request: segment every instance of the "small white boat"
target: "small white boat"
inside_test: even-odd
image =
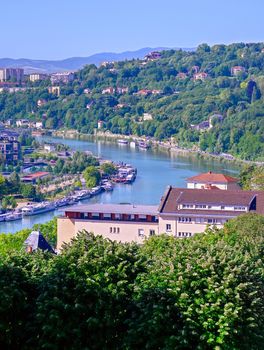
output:
[[[0,222],[1,222],[5,221],[6,215],[7,214],[1,214],[0,217]]]
[[[6,215],[5,220],[6,221],[12,221],[21,220],[22,218],[22,213],[21,213],[15,212],[17,213],[11,213]]]
[[[124,139],[118,139],[117,142],[118,144],[123,145],[127,145],[128,143],[128,141]]]

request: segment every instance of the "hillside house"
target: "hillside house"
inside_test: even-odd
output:
[[[205,72],[198,72],[200,73],[195,73],[193,77],[195,81],[196,80],[197,82],[197,80],[201,80],[203,81],[207,79],[208,78],[208,74]]]
[[[241,73],[245,72],[245,68],[242,66],[235,66],[231,68],[231,73],[234,77],[235,76]]]

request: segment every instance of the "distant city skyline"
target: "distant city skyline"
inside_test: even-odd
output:
[[[264,0],[252,0],[249,7],[247,0],[223,0],[212,4],[212,0],[165,0],[161,2],[156,0],[135,0],[127,2],[120,0],[107,1],[65,0],[41,0],[37,2],[33,0],[10,0],[4,2],[1,7],[2,16],[0,24],[0,28],[2,35],[2,43],[0,51],[0,57],[43,59],[54,60],[78,56],[83,57],[102,52],[116,52],[131,51],[146,47],[176,47],[193,48],[202,43],[215,44],[228,44],[234,42],[259,42],[264,41],[264,30],[262,26],[262,14],[264,10]]]

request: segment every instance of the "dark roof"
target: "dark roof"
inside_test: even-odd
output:
[[[244,206],[249,207],[254,198],[256,198],[256,212],[264,215],[264,191],[253,191],[231,190],[214,190],[175,188],[169,187],[166,191],[161,201],[159,209],[159,213],[186,213],[195,214],[199,213],[210,214],[221,214],[231,216],[243,213],[238,211],[215,210],[189,209],[178,209],[178,205],[185,204],[191,204],[229,206]]]
[[[128,214],[149,215],[153,215],[153,216],[158,214],[158,206],[144,205],[121,204],[85,204],[83,205],[76,205],[71,207],[67,207],[64,211],[67,212],[94,213],[107,213],[107,214],[111,213],[116,214]]]
[[[237,183],[238,181],[238,179],[224,174],[213,173],[210,171],[206,173],[202,173],[198,175],[191,177],[187,179],[188,182],[213,183],[233,183],[233,182]]]
[[[41,231],[32,231],[24,243],[27,246],[25,247],[29,247],[34,251],[38,249],[40,249],[44,251],[49,251],[53,253],[55,253],[51,246],[48,243],[40,232]]]

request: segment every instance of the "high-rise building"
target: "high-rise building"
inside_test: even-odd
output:
[[[24,79],[24,69],[20,68],[1,68],[0,71],[0,82],[12,81],[17,82],[22,82]]]

